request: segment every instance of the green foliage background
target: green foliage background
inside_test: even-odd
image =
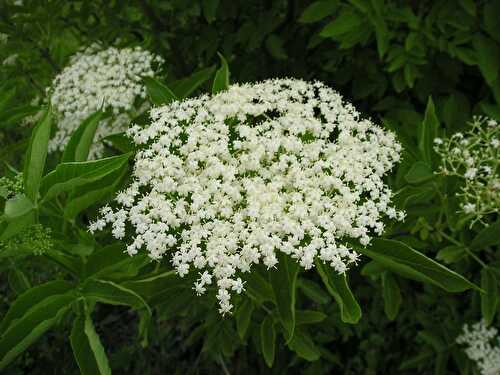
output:
[[[205,374],[217,373],[384,374],[402,373],[471,374],[478,372],[454,341],[463,324],[485,318],[492,323],[496,320],[497,279],[500,275],[500,259],[497,251],[500,229],[496,214],[489,218],[489,230],[477,225],[469,228],[467,218],[457,214],[456,181],[432,174],[438,165],[432,152],[432,138],[463,130],[473,115],[487,115],[500,121],[500,2],[464,0],[413,1],[355,0],[348,1],[256,0],[172,0],[94,1],[4,0],[0,2],[0,32],[9,36],[0,47],[0,62],[15,55],[14,64],[0,64],[0,169],[7,178],[25,165],[24,201],[2,192],[3,227],[35,212],[34,225],[15,237],[0,237],[1,300],[0,311],[3,317],[17,296],[34,286],[54,279],[53,303],[61,303],[52,319],[55,326],[5,368],[5,374],[47,374],[100,373],[155,374],[160,373]],[[346,282],[321,269],[300,273],[293,282],[295,339],[288,340],[283,307],[273,293],[274,282],[263,268],[246,286],[254,298],[240,299],[234,318],[220,319],[212,296],[195,297],[189,280],[178,280],[166,264],[150,264],[142,257],[130,259],[122,255],[120,244],[110,242],[106,233],[94,238],[85,233],[89,218],[95,217],[97,204],[80,212],[67,222],[56,205],[67,203],[74,192],[37,204],[38,182],[32,176],[43,171],[29,171],[31,152],[42,144],[45,123],[21,125],[22,120],[40,110],[54,76],[63,68],[73,53],[97,41],[116,46],[141,46],[162,56],[166,61],[163,81],[169,88],[200,69],[219,67],[219,51],[229,63],[231,83],[289,76],[322,81],[339,91],[364,114],[396,132],[405,149],[404,160],[390,178],[398,206],[407,210],[406,222],[393,227],[364,255],[362,263],[347,274],[352,295],[340,287]],[[445,272],[441,283],[421,277],[428,259],[436,260],[484,289],[453,293],[467,288],[464,281]],[[401,268],[412,250],[426,258],[409,266],[420,273],[402,276]],[[119,156],[102,177],[126,172],[129,155]],[[72,348],[80,348],[82,362],[97,367],[83,370],[80,360],[74,361]],[[44,173],[56,168],[59,158],[49,155]],[[400,250],[403,255],[392,268],[386,258]],[[212,77],[195,92],[210,91]],[[6,342],[5,335],[0,340],[0,354],[4,355]],[[112,196],[110,191],[102,196],[101,202]],[[35,305],[31,308],[46,311],[44,306]],[[111,262],[104,262],[104,250]]]

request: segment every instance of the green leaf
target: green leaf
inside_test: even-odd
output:
[[[420,129],[418,140],[418,147],[423,161],[432,167],[433,165],[433,156],[434,152],[433,150],[434,140],[437,136],[437,134],[439,127],[439,121],[435,112],[434,102],[433,104],[432,98],[429,97],[427,105],[423,122]]]
[[[4,217],[7,221],[12,220],[25,215],[31,211],[35,209],[33,202],[23,194],[19,194],[14,197],[10,199],[5,202]]]
[[[87,314],[80,316],[73,322],[73,326],[71,331],[70,340],[73,353],[79,368],[82,375],[110,375],[111,371],[104,348],[96,332],[90,316]]]
[[[269,277],[276,300],[276,304],[280,321],[285,331],[285,337],[288,342],[293,337],[295,326],[295,313],[296,291],[296,284],[298,273],[298,267],[297,263],[285,254],[280,253],[278,256],[278,268],[269,272]]]
[[[123,132],[122,133],[118,133],[107,136],[101,140],[110,144],[114,148],[119,151],[123,153],[127,153],[135,151],[135,145],[131,139]]]
[[[122,168],[127,162],[131,154],[125,154],[117,156],[102,159],[83,162],[72,162],[62,163],[57,166],[55,170],[46,175],[43,179],[40,188],[40,192],[44,201],[48,201],[63,192],[70,192],[77,187],[99,181],[106,176]]]
[[[13,359],[24,351],[42,335],[51,328],[68,309],[70,305],[74,302],[76,297],[71,294],[66,294],[62,295],[56,295],[48,297],[30,308],[21,318],[14,320],[0,338],[0,370],[4,369]]]
[[[130,256],[125,250],[125,245],[119,242],[116,242],[111,245],[96,249],[87,259],[86,266],[86,277],[92,277],[106,280],[124,278],[130,278],[136,276],[141,268],[150,263],[150,259],[144,254],[138,254],[134,256]]]
[[[363,18],[356,12],[348,8],[344,8],[338,16],[338,17],[325,26],[321,32],[320,31],[320,36],[327,38],[335,38],[343,34],[345,34],[357,29],[361,26],[363,22]]]
[[[187,288],[185,285],[186,281],[182,280],[173,270],[151,275],[142,279],[128,281],[121,283],[122,286],[136,293],[147,300],[150,305],[153,305],[166,302],[171,303],[170,299],[173,291],[178,292]]]
[[[341,314],[341,318],[344,323],[355,324],[360,320],[362,314],[361,309],[350,289],[347,282],[346,275],[344,274],[339,274],[333,271],[328,265],[324,265],[321,261],[317,260],[315,262],[316,267],[321,278],[327,289],[334,298],[339,306]]]
[[[327,318],[327,315],[320,311],[308,310],[297,310],[296,313],[296,325],[310,324],[314,324],[322,322],[323,320]]]
[[[404,277],[437,286],[449,292],[461,292],[471,288],[478,289],[478,287],[460,275],[420,253],[401,242],[395,240],[383,239],[373,239],[371,246],[367,247],[357,246],[355,250],[380,263],[387,269]]]
[[[11,99],[15,96],[16,90],[12,88],[8,90],[5,89],[6,85],[4,83],[0,89],[0,117],[1,119],[1,114],[4,110],[6,108],[11,104]]]
[[[15,293],[16,294],[21,294],[28,290],[31,286],[29,281],[25,274],[20,269],[16,268],[10,271],[8,275],[8,281],[11,288]]]
[[[259,272],[255,271],[256,272],[251,272],[245,275],[246,283],[246,288],[247,292],[251,297],[255,299],[257,303],[261,304],[267,301],[271,302],[275,300],[275,295],[273,289],[271,285]]]
[[[64,151],[61,162],[86,161],[92,144],[97,127],[103,116],[103,111],[98,111],[85,119],[71,137]]]
[[[220,0],[202,0],[202,4],[203,12],[204,16],[208,23],[212,23],[214,20],[215,22],[217,10],[219,6]]]
[[[228,89],[230,82],[230,73],[228,65],[226,60],[222,54],[218,53],[218,55],[221,61],[221,67],[217,71],[213,83],[212,90],[212,94],[216,94],[220,92]]]
[[[272,317],[268,315],[263,321],[260,328],[261,346],[262,352],[267,366],[271,368],[273,366],[275,354],[276,334]]]
[[[290,349],[296,352],[298,356],[312,362],[318,360],[321,355],[318,349],[311,338],[309,334],[306,330],[302,328],[298,328],[296,331],[294,336],[291,341],[288,345]]]
[[[288,56],[285,49],[283,45],[283,41],[281,37],[275,34],[270,34],[266,40],[265,45],[271,56],[279,60],[285,60],[289,57]]]
[[[302,23],[311,23],[319,21],[328,16],[334,13],[340,3],[336,0],[323,0],[314,2],[307,7],[303,12],[300,17],[298,21]]]
[[[0,241],[4,241],[20,233],[31,225],[35,223],[35,212],[36,211],[32,210],[21,216],[15,218],[8,221],[0,222]],[[0,252],[0,256],[4,256],[6,251]]]
[[[121,168],[117,169],[106,175],[98,181],[76,187],[68,199],[64,208],[64,217],[67,219],[72,220],[82,211],[114,193],[120,185],[128,169],[125,163]]]
[[[497,234],[500,233],[500,220],[497,220],[495,223],[491,224],[487,227],[482,230],[473,239],[469,247],[473,250],[481,250],[491,246],[494,246],[500,244],[500,236]]]
[[[490,324],[493,322],[496,313],[498,300],[498,289],[497,280],[494,273],[490,270],[484,267],[481,271],[481,287],[485,293],[481,293],[481,310],[483,318],[488,326]]]
[[[444,248],[439,251],[436,255],[436,259],[440,260],[446,263],[451,264],[456,262],[463,258],[466,254],[464,247],[462,246],[451,245]]]
[[[476,52],[477,60],[480,70],[487,83],[491,86],[497,80],[500,67],[500,47],[491,39],[478,33],[473,39],[473,45]]]
[[[160,106],[177,100],[176,95],[165,85],[159,81],[153,78],[149,77],[144,77],[143,80],[146,86],[146,89],[152,103],[157,106]]]
[[[467,122],[470,117],[470,106],[469,101],[465,95],[458,93],[449,96],[443,107],[442,115],[443,121],[446,125],[449,130],[453,130],[460,129]]]
[[[172,90],[178,98],[182,99],[186,98],[190,95],[204,83],[210,79],[214,72],[216,66],[212,66],[194,73],[189,77],[176,81],[171,84],[171,88]]]
[[[361,270],[361,275],[366,276],[375,277],[373,278],[378,277],[382,275],[386,271],[382,265],[377,262],[372,260],[365,264]]]
[[[243,340],[248,329],[251,319],[252,314],[254,309],[254,306],[252,302],[249,298],[246,298],[237,310],[235,318],[236,320],[236,325],[239,337]]]
[[[460,4],[464,10],[472,16],[475,16],[476,14],[476,5],[474,0],[459,0]]]
[[[26,196],[34,202],[37,202],[38,194],[42,178],[48,150],[48,144],[52,122],[52,113],[50,105],[46,110],[43,117],[33,130],[26,155],[23,177],[24,189]]]
[[[331,299],[327,293],[325,293],[323,289],[316,283],[310,280],[303,278],[298,278],[298,286],[306,296],[315,302],[319,304],[325,304],[329,303]]]
[[[20,105],[6,110],[0,113],[0,128],[6,129],[11,127],[17,124],[21,120],[26,117],[31,115],[35,115],[39,110],[40,112],[40,107],[36,106],[28,105]]]
[[[498,16],[500,13],[500,3],[497,1],[489,1],[484,4],[483,14],[484,26],[489,35],[493,38],[498,42],[500,42],[500,24],[498,21]]]
[[[127,305],[136,308],[145,308],[151,315],[151,309],[144,299],[138,294],[132,290],[111,281],[93,279],[89,279],[85,281],[80,292],[87,298],[91,298],[103,303],[114,305]]]
[[[426,162],[418,161],[413,164],[408,172],[405,176],[405,180],[411,184],[420,184],[428,181],[434,177],[432,170]]]
[[[3,334],[10,326],[13,321],[18,320],[24,316],[29,309],[41,302],[47,298],[56,295],[62,295],[73,289],[73,285],[68,282],[60,280],[55,280],[34,287],[29,289],[20,295],[12,304],[0,324],[0,334]]]
[[[399,311],[401,304],[402,299],[399,286],[395,278],[391,273],[385,272],[382,278],[383,290],[384,306],[384,310],[387,317],[391,321],[395,319]]]

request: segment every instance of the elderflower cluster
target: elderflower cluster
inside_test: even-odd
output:
[[[133,126],[128,132],[140,149],[136,156],[132,185],[117,195],[118,208],[104,207],[98,220],[89,226],[92,232],[111,224],[113,237],[123,239],[128,228],[134,232],[127,252],[132,255],[145,248],[153,260],[168,255],[181,278],[194,268],[201,274],[194,287],[197,294],[203,294],[211,284],[215,286],[221,314],[232,311],[231,292],[240,293],[244,288],[244,273],[251,271],[252,265],[261,263],[270,268],[278,268],[278,253],[288,254],[307,270],[313,267],[316,258],[328,264],[338,273],[344,273],[359,256],[348,244],[349,240],[366,246],[373,234],[381,234],[384,229],[383,216],[401,220],[405,216],[390,205],[391,191],[383,182],[383,177],[400,158],[401,147],[392,133],[383,130],[368,120],[362,120],[353,106],[345,102],[338,93],[319,82],[310,83],[294,79],[276,79],[254,84],[233,85],[226,91],[213,96],[205,95],[151,110],[152,124],[144,128]]]
[[[436,138],[434,141],[437,154],[442,158],[441,172],[446,175],[458,177],[462,182],[461,190],[457,194],[461,202],[461,210],[472,217],[472,224],[483,219],[488,214],[499,212],[500,206],[500,154],[499,150],[500,142],[500,126],[495,120],[477,117],[471,123],[472,128],[466,133],[456,133],[447,139]]]
[[[463,332],[456,340],[457,343],[467,345],[465,352],[470,359],[476,362],[479,369],[482,375],[496,375],[500,374],[500,348],[497,333],[498,333],[497,329],[492,327],[488,328],[483,320],[474,324],[470,328],[466,323],[463,328]],[[491,342],[495,340],[497,341],[494,346]]]
[[[99,141],[109,135],[125,131],[134,116],[138,114],[137,100],[146,98],[146,90],[141,78],[146,76],[150,77],[155,74],[155,66],[163,62],[163,59],[139,47],[118,49],[113,47],[102,49],[97,45],[93,45],[71,57],[70,64],[53,80],[51,102],[58,115],[58,128],[56,133],[49,143],[49,151],[63,150],[72,134],[76,130],[83,120],[100,109],[107,110],[114,115],[101,121],[97,129],[95,140]],[[103,144],[96,142],[91,150],[91,158],[102,156]]]

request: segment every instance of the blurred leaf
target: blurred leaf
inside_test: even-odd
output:
[[[310,336],[308,332],[301,328],[297,328],[297,329],[291,341],[288,345],[290,349],[296,352],[298,356],[307,360],[308,361],[315,361],[319,359],[321,354],[313,341]]]
[[[466,254],[463,246],[461,246],[452,245],[444,248],[439,251],[436,255],[436,259],[440,260],[446,263],[450,264],[454,263],[463,258]]]
[[[239,337],[243,340],[250,324],[252,315],[254,308],[253,304],[249,298],[245,298],[243,302],[238,309],[235,316],[237,330]]]
[[[316,324],[321,322],[327,318],[327,315],[320,311],[308,310],[297,310],[296,313],[296,323],[297,325],[308,324]]]
[[[283,45],[283,41],[281,37],[275,34],[270,34],[266,40],[265,44],[267,49],[271,55],[272,56],[276,59],[281,60],[285,60],[289,57],[288,56],[285,49]]]
[[[493,85],[497,78],[500,68],[500,48],[494,41],[487,37],[480,34],[476,34],[473,40],[473,45],[477,55],[477,61],[480,70],[485,79],[489,85]]]
[[[348,8],[344,8],[336,18],[324,27],[320,33],[320,36],[327,38],[334,38],[346,33],[348,33],[360,27],[363,21],[362,17],[356,12]]]
[[[331,299],[327,293],[315,282],[305,278],[299,278],[297,285],[308,298],[319,304],[325,304],[329,303]]]
[[[408,172],[405,176],[406,181],[411,184],[419,184],[427,181],[435,177],[431,169],[427,163],[420,161],[416,161],[412,166]]]
[[[382,277],[383,291],[384,305],[384,309],[385,313],[389,320],[393,320],[396,318],[400,308],[402,300],[399,286],[395,278],[391,273],[385,272]]]
[[[272,367],[274,362],[275,350],[276,335],[274,327],[274,323],[272,317],[268,315],[262,322],[260,327],[261,347],[264,359],[268,367]]]
[[[500,229],[500,220],[497,220],[495,223],[491,224],[485,228],[480,231],[473,239],[469,247],[473,250],[481,250],[487,247],[494,246],[500,244],[500,235],[499,237]]]
[[[202,4],[203,12],[204,16],[208,23],[212,23],[214,20],[215,22],[217,10],[219,6],[220,0],[202,0]]]
[[[303,12],[298,20],[299,22],[304,23],[311,23],[319,21],[333,14],[338,7],[339,3],[337,0],[323,0],[321,1],[316,1],[310,4]]]
[[[494,320],[497,308],[498,300],[498,289],[497,280],[494,273],[487,268],[483,268],[481,271],[481,287],[485,293],[481,293],[481,310],[483,318],[487,325],[491,324]]]
[[[26,276],[23,271],[18,268],[14,268],[9,272],[8,277],[8,281],[11,288],[17,295],[21,294],[31,288],[30,282]]]

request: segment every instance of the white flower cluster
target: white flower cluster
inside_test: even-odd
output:
[[[448,139],[435,138],[434,142],[436,151],[442,159],[441,173],[458,177],[464,182],[458,195],[461,201],[461,208],[464,213],[472,216],[472,224],[483,219],[488,214],[499,212],[500,208],[500,148],[500,127],[497,121],[487,118],[475,117],[471,124],[472,128],[466,133],[456,133]]]
[[[142,76],[154,76],[154,66],[163,62],[162,58],[144,50],[139,47],[119,49],[112,47],[103,50],[97,45],[93,45],[71,57],[70,64],[53,80],[51,101],[54,108],[59,115],[58,130],[50,142],[49,151],[63,150],[72,134],[78,127],[84,119],[101,108],[112,112],[113,116],[102,121],[97,128],[95,140],[99,141],[106,136],[126,130],[137,110],[136,103],[137,98],[146,98],[146,90],[142,82]],[[104,146],[100,143],[96,143],[91,150],[91,158],[100,156]]]
[[[101,230],[110,222],[114,238],[123,239],[128,226],[135,233],[127,251],[132,255],[144,247],[154,260],[172,252],[172,262],[180,276],[186,275],[192,267],[200,271],[200,277],[194,287],[198,295],[204,293],[209,285],[216,285],[220,310],[223,314],[231,311],[230,292],[240,293],[243,289],[242,274],[251,270],[252,265],[262,263],[269,268],[278,267],[277,252],[288,254],[307,270],[313,267],[315,257],[327,263],[339,273],[344,273],[350,264],[357,260],[358,254],[347,246],[348,239],[367,245],[372,234],[380,234],[384,231],[383,216],[402,220],[404,214],[390,206],[391,191],[383,182],[382,177],[399,160],[401,148],[394,135],[381,129],[368,120],[361,120],[352,105],[344,102],[338,93],[318,82],[310,83],[293,79],[276,79],[254,84],[233,85],[226,91],[211,97],[206,95],[151,110],[152,124],[145,128],[134,126],[128,131],[139,148],[133,173],[134,183],[116,197],[120,207],[115,210],[105,206],[101,211],[102,217],[90,225],[90,231]]]
[[[500,348],[498,345],[497,328],[492,327],[488,328],[483,320],[474,324],[470,328],[466,323],[463,328],[463,332],[456,340],[457,343],[467,345],[465,352],[469,358],[477,363],[482,375],[496,375],[500,374]],[[491,343],[493,340],[497,340],[495,346]]]

